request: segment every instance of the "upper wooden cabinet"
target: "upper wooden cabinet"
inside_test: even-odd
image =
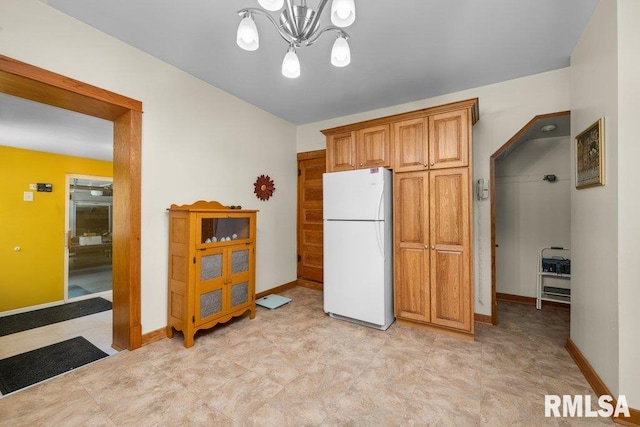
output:
[[[394,172],[403,172],[420,171],[428,168],[429,159],[428,140],[428,121],[424,117],[392,123],[395,153],[394,168]]]
[[[327,172],[333,172],[356,169],[379,167],[391,167],[391,145],[389,133],[389,125],[381,125],[349,132],[345,132],[329,135],[327,138]]]
[[[342,132],[344,133],[334,134],[327,137],[327,172],[334,172],[354,169],[356,163],[355,132]]]
[[[469,111],[466,109],[437,114],[428,117],[429,129],[429,165],[431,169],[436,169],[469,166],[469,135],[471,132],[471,125],[469,119]]]
[[[391,145],[389,135],[389,125],[382,125],[360,130],[357,132],[356,143],[356,154],[357,168],[390,167],[391,163],[390,153]]]
[[[396,172],[407,172],[446,168],[463,167],[470,165],[469,143],[471,139],[471,127],[478,119],[478,99],[472,99],[435,107],[348,125],[322,131],[327,138],[327,172],[333,172],[360,168],[383,167],[391,168]]]

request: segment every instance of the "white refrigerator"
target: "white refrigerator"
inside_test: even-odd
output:
[[[380,168],[348,171],[323,174],[324,244],[324,311],[333,317],[384,330],[394,322],[393,309],[392,209],[392,171]]]

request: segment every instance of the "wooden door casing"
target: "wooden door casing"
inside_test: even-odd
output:
[[[300,153],[298,163],[299,176],[298,181],[298,216],[297,248],[298,253],[297,272],[297,278],[307,281],[315,282],[319,284],[323,282],[323,197],[322,176],[326,169],[325,149],[311,153],[315,157],[303,158],[308,153]]]
[[[471,332],[473,328],[473,320],[471,316],[471,302],[470,227],[470,195],[469,172],[467,168],[456,168],[431,171],[429,181],[431,199],[429,212],[430,220],[430,242],[431,322],[438,325]]]

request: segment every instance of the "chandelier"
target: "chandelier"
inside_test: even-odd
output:
[[[253,15],[261,15],[267,18],[275,27],[281,36],[289,45],[282,64],[282,74],[288,78],[296,78],[300,76],[300,64],[296,50],[302,46],[309,46],[316,42],[321,35],[329,31],[338,33],[331,52],[331,63],[337,67],[343,67],[349,64],[351,59],[348,41],[349,36],[342,28],[347,27],[355,21],[355,0],[333,0],[331,10],[331,20],[334,25],[328,26],[320,30],[319,25],[320,18],[328,0],[320,0],[315,10],[307,6],[306,0],[285,0],[268,0],[257,0],[262,8],[247,8],[237,11],[242,18],[237,31],[237,45],[246,51],[256,51],[259,46],[259,36]],[[266,11],[276,12],[283,9],[279,16],[279,21]]]

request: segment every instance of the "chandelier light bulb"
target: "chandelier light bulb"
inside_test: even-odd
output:
[[[339,36],[334,43],[331,54],[331,62],[333,66],[339,67],[343,67],[349,65],[351,58],[350,52],[350,48],[347,40],[343,37]]]
[[[239,25],[237,33],[237,42],[238,46],[245,50],[250,51],[254,51],[258,49],[259,45],[259,37],[256,25],[254,21],[251,16],[247,16],[242,19]]]
[[[284,2],[284,0],[258,0],[258,3],[265,9],[271,11],[276,11],[280,10],[283,6]]]
[[[283,61],[282,68],[282,73],[285,77],[290,78],[296,78],[300,76],[300,63],[294,48],[290,48],[286,54]]]
[[[351,25],[355,20],[355,0],[333,0],[331,11],[331,20],[333,24],[339,27],[347,27]]]

